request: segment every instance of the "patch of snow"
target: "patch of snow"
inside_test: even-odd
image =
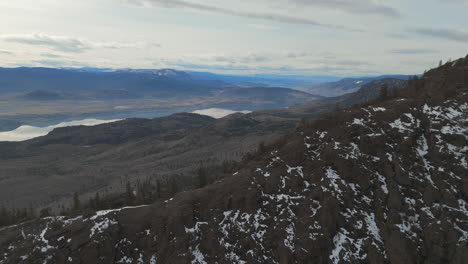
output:
[[[117,221],[107,218],[105,218],[100,221],[95,221],[95,222],[94,226],[90,229],[90,238],[94,236],[96,234],[102,233],[103,232],[112,225],[118,224],[117,223]]]
[[[350,124],[357,125],[365,126],[364,121],[365,120],[361,119],[354,118],[353,122]]]
[[[290,223],[286,228],[285,230],[287,234],[285,239],[284,240],[284,245],[292,252],[296,251],[295,250],[294,240],[295,238],[295,228],[293,223]]]
[[[375,112],[382,112],[386,111],[386,109],[382,107],[374,107],[371,109]]]

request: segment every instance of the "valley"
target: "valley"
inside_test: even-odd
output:
[[[253,87],[248,89],[215,80],[204,80],[193,77],[184,72],[167,69],[150,71],[135,71],[93,72],[73,70],[38,68],[20,68],[16,69],[0,69],[0,84],[3,88],[0,94],[0,131],[12,130],[22,125],[46,126],[72,120],[95,119],[154,118],[180,112],[189,112],[209,108],[224,108],[232,110],[253,110],[285,107],[321,98],[304,92],[288,88]]]
[[[0,229],[1,261],[22,259],[93,262],[98,258],[105,263],[140,261],[144,262],[183,263],[247,262],[252,263],[324,262],[339,263],[367,262],[378,263],[462,263],[466,258],[468,208],[466,202],[467,165],[466,160],[468,105],[468,57],[431,70],[419,78],[412,78],[406,86],[391,94],[381,89],[378,98],[350,107],[321,112],[310,104],[286,109],[232,115],[218,120],[201,115],[181,114],[150,120],[129,120],[92,127],[72,127],[55,130],[47,136],[17,144],[2,144],[2,159],[11,162],[17,157],[27,160],[29,155],[70,146],[76,155],[82,147],[93,157],[84,159],[90,166],[94,159],[100,159],[101,170],[94,175],[108,175],[103,160],[107,157],[124,167],[142,167],[135,164],[128,166],[127,160],[161,160],[152,154],[151,149],[160,138],[166,143],[182,150],[184,165],[189,159],[186,155],[193,152],[179,143],[197,135],[190,144],[198,151],[209,145],[208,140],[214,137],[232,152],[247,135],[264,140],[266,131],[285,131],[279,139],[277,135],[224,173],[219,172],[211,184],[161,199],[150,205],[125,207],[69,217],[54,216]],[[297,121],[284,122],[300,111],[311,119],[312,108],[317,111],[314,120],[297,125]],[[361,99],[372,90],[365,86],[353,96]],[[349,103],[353,95],[346,95],[332,102]],[[140,155],[135,146],[146,154]],[[114,145],[107,152],[106,145]]]
[[[55,212],[70,207],[73,194],[77,193],[85,200],[99,192],[101,196],[124,193],[127,182],[135,183],[151,178],[168,187],[176,176],[179,190],[196,187],[196,172],[200,167],[207,168],[210,182],[218,179],[217,174],[231,164],[240,161],[247,153],[256,151],[260,143],[267,144],[293,130],[303,120],[312,120],[327,112],[332,111],[338,106],[345,107],[375,99],[384,83],[393,89],[401,89],[407,82],[395,79],[384,79],[367,84],[358,92],[340,97],[315,99],[307,103],[284,108],[256,111],[244,114],[235,114],[219,119],[193,114],[174,114],[159,118],[151,119],[134,118],[92,127],[71,127],[57,128],[47,135],[22,142],[0,142],[0,147],[5,150],[0,156],[0,186],[5,186],[0,193],[1,205],[11,208],[25,208],[31,206],[38,208],[52,207]],[[262,96],[271,101],[281,90],[264,96],[264,89],[253,88],[248,97]],[[234,99],[237,93],[235,90],[229,92]]]

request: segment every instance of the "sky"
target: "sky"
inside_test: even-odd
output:
[[[0,67],[73,67],[158,69],[162,68],[235,74],[259,74],[354,76],[389,74],[417,74],[437,65],[439,61],[464,57],[468,52],[468,0],[252,0],[246,1],[198,0],[0,0]]]

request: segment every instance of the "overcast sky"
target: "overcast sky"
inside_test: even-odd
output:
[[[439,60],[455,59],[468,54],[468,0],[260,0],[238,1],[212,0],[20,0],[12,1],[0,0],[0,67],[34,66],[59,67],[140,68],[172,68],[188,70],[248,74],[253,73],[352,76],[396,73],[409,74],[419,73],[437,64]]]

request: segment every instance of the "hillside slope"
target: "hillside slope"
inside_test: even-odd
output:
[[[178,175],[182,186],[191,185],[196,171],[202,163],[207,167],[221,166],[226,162],[239,161],[245,153],[256,150],[260,142],[269,143],[281,136],[291,132],[297,125],[301,119],[314,120],[322,114],[333,110],[336,104],[347,106],[365,102],[377,96],[381,85],[385,83],[391,88],[396,81],[402,87],[405,82],[394,79],[370,82],[355,94],[340,97],[319,99],[294,107],[254,112],[246,115],[234,115],[218,120],[193,114],[179,114],[153,119],[128,119],[113,123],[90,127],[70,127],[58,129],[46,136],[23,142],[11,143],[0,142],[0,190],[0,204],[12,208],[59,206],[68,203],[74,191],[83,196],[92,195],[96,192],[113,192],[122,193],[126,182],[142,181],[150,177],[155,180],[170,181],[171,176]],[[267,91],[274,88],[254,88],[246,93],[252,98],[262,98],[274,101],[275,94],[286,90],[279,87],[275,93],[271,94]],[[234,89],[228,97],[235,97],[237,93],[245,93]],[[296,92],[298,97],[303,96],[302,92]]]
[[[387,79],[395,79],[403,81],[407,81],[410,76],[404,75],[386,75],[382,76],[371,77],[353,78],[345,78],[338,81],[322,83],[311,87],[308,87],[301,89],[312,94],[334,97],[332,96],[339,96],[355,92],[365,85],[375,81]]]
[[[466,202],[468,195],[468,128],[468,58],[429,72],[421,79],[412,81],[403,92],[404,97],[363,107],[357,107],[326,115],[272,145],[262,154],[244,163],[241,170],[218,182],[202,189],[178,194],[172,199],[147,206],[106,211],[70,219],[59,217],[47,218],[0,230],[0,263],[18,263],[22,260],[33,263],[464,263],[468,257],[468,210]]]

